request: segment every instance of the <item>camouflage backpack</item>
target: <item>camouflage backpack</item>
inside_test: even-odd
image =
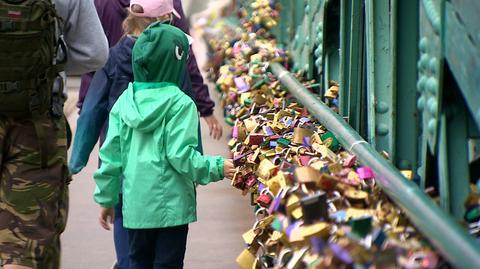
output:
[[[57,31],[59,17],[51,0],[0,0],[0,115],[16,118],[31,117],[47,113],[52,105],[52,91],[54,82],[59,72],[63,70],[63,63],[56,63],[58,47],[61,43]]]
[[[54,83],[59,83],[58,73],[63,70],[66,59],[65,46],[60,37],[59,24],[60,19],[54,5],[53,0],[0,0],[0,116],[4,116],[17,119],[31,119],[35,127],[39,143],[39,149],[42,159],[42,168],[47,166],[47,153],[45,131],[36,120],[39,116],[45,115],[52,110],[52,103]],[[57,52],[63,51],[63,60],[57,61]],[[63,83],[58,88],[60,95],[63,89]]]

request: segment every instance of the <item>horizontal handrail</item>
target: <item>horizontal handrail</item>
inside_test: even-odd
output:
[[[343,146],[352,153],[356,155],[363,164],[372,168],[376,175],[375,179],[382,189],[397,205],[401,207],[409,218],[422,233],[444,257],[457,268],[480,268],[480,244],[473,239],[464,229],[442,210],[414,183],[408,180],[389,162],[385,159],[342,118],[303,86],[295,77],[278,63],[272,63],[270,67],[273,73],[295,98],[307,108],[309,112],[329,130],[334,133]]]

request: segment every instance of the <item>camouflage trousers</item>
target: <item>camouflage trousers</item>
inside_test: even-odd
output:
[[[31,267],[35,269],[58,269],[60,265],[60,234],[64,231],[68,212],[68,185],[70,178],[66,164],[67,158],[67,147],[65,119],[54,120],[47,115],[38,121],[44,129],[46,133],[48,164],[46,168],[41,168],[41,157],[38,137],[32,120],[13,120],[8,118],[0,117],[0,228],[0,266],[6,264],[13,264]]]

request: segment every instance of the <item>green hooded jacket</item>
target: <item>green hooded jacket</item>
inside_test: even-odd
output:
[[[198,142],[197,128],[199,120],[197,109],[192,99],[181,91],[178,86],[184,70],[189,47],[187,38],[182,31],[172,26],[163,24],[153,24],[137,40],[132,53],[132,63],[135,82],[130,84],[128,88],[120,97],[110,112],[108,133],[100,152],[102,164],[94,176],[97,185],[94,195],[95,201],[103,207],[110,208],[117,204],[120,187],[123,191],[123,222],[125,227],[133,229],[172,227],[196,221],[196,200],[195,183],[203,185],[223,179],[223,157],[202,156],[196,149]]]

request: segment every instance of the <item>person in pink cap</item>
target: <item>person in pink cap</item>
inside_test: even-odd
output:
[[[143,12],[135,12],[135,10],[130,9],[131,14],[141,17],[145,17],[154,18],[162,16],[169,13],[174,14],[177,18],[181,18],[178,12],[174,9],[173,0],[168,1],[148,0],[130,0],[130,6],[138,5],[143,8]]]

